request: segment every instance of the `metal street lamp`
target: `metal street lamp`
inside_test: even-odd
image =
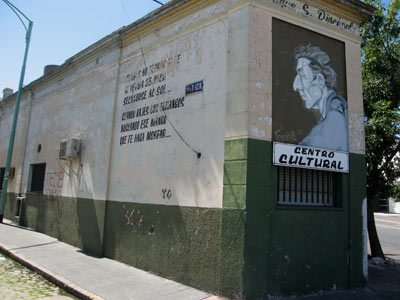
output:
[[[25,69],[28,52],[33,22],[23,14],[20,10],[7,0],[3,0],[4,3],[10,7],[13,12],[17,15],[24,27],[26,31],[26,44],[24,57],[21,71],[19,84],[17,96],[14,113],[11,133],[10,138],[8,151],[6,165],[4,176],[0,205],[0,223],[3,223],[4,210],[7,192],[9,174],[12,157],[15,136],[15,132],[17,121],[22,90],[23,82],[25,73]],[[28,28],[22,19],[21,16],[25,18],[28,22]]]

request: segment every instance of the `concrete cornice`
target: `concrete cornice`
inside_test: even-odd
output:
[[[148,14],[127,26],[121,31],[122,36],[126,36],[133,32],[154,21],[160,17],[170,13],[171,12],[175,9],[176,9],[190,2],[200,2],[197,0],[173,0],[161,6]]]
[[[369,5],[358,0],[335,0],[335,2],[338,2],[355,9],[368,16],[372,16],[375,10],[375,8]]]
[[[359,24],[361,25],[366,22],[369,17],[373,15],[375,8],[369,5],[358,0],[307,0],[304,2],[312,2],[319,3],[323,5],[327,5],[333,7],[331,8],[339,9],[346,12],[350,14],[355,18],[359,20]]]

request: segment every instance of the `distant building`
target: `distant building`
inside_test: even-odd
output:
[[[367,276],[365,156],[359,27],[374,10],[358,0],[301,1],[176,0],[170,2],[134,23],[112,33],[69,59],[60,66],[52,66],[45,75],[24,87],[18,121],[12,165],[14,173],[9,182],[6,217],[13,219],[20,204],[22,224],[95,254],[117,260],[191,286],[237,299],[243,296],[249,299],[271,295],[298,295],[333,289],[351,289],[365,285]],[[0,166],[4,168],[15,100],[15,93],[0,103]]]
[[[389,198],[388,202],[389,204],[389,212],[392,213],[400,213],[400,202],[395,202],[393,198]]]

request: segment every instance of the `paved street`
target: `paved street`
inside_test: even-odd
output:
[[[395,259],[400,265],[400,214],[375,213],[375,220],[378,233],[380,239],[381,245],[386,256],[390,258]]]
[[[46,280],[36,273],[26,268],[12,260],[0,254],[0,299],[8,300],[33,299],[57,299],[54,297],[60,298],[59,295],[66,295],[66,292]],[[71,297],[65,298],[70,300],[78,298]]]

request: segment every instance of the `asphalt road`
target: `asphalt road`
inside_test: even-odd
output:
[[[379,238],[383,249],[384,254],[388,257],[394,259],[400,264],[400,214],[375,213],[375,220]]]

